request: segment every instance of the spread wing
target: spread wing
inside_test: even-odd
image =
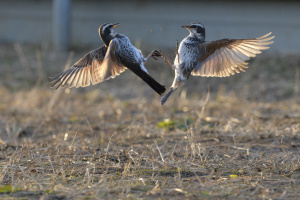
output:
[[[121,65],[117,60],[114,52],[117,47],[116,42],[112,40],[109,45],[108,48],[104,45],[88,53],[71,67],[57,76],[52,80],[52,87],[58,88],[63,87],[67,85],[71,88],[72,87],[84,87],[88,86],[92,83],[94,85],[110,78],[113,78],[123,72],[126,68]]]
[[[241,71],[245,72],[245,68],[248,68],[246,61],[250,59],[250,57],[255,57],[256,55],[261,53],[261,50],[265,50],[269,48],[267,45],[274,43],[271,40],[276,36],[270,36],[271,32],[265,35],[257,38],[249,39],[224,39],[210,42],[206,42],[199,44],[199,51],[201,56],[197,65],[194,69],[191,74],[195,76],[216,77],[224,77],[232,75]]]
[[[118,42],[119,41],[115,38],[116,39],[111,40],[110,45],[109,43],[108,49],[102,64],[101,66],[102,67],[97,69],[97,72],[101,81],[107,80],[111,78],[114,78],[119,75],[123,72],[125,71],[126,67],[123,65],[122,64],[118,58],[117,59],[116,52],[117,52],[119,47]]]

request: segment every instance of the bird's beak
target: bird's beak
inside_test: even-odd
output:
[[[184,25],[180,27],[188,29],[189,27],[190,26],[186,26]]]
[[[119,26],[121,24],[117,23],[115,24],[113,24],[113,28],[115,28]]]

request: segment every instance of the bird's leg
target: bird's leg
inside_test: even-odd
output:
[[[178,50],[179,50],[178,40],[177,39],[176,46],[175,50],[177,55],[178,61],[179,64],[179,54]]]
[[[159,52],[160,51],[154,50],[145,58],[148,59],[151,57],[152,57],[156,60],[158,59],[155,57],[160,57],[161,56]]]
[[[171,67],[173,69],[175,69],[170,61],[162,52],[161,50],[159,53],[162,58],[163,56],[164,61],[168,63]]]
[[[162,57],[164,60],[166,62],[170,65],[173,70],[174,68],[172,64],[168,58],[163,54],[161,50],[160,51],[154,50],[145,58],[147,59],[151,57],[152,57],[157,60],[156,56],[157,57]]]

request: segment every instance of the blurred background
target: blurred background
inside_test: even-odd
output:
[[[201,22],[206,28],[206,40],[213,40],[228,38],[249,38],[258,37],[270,32],[275,35],[274,44],[270,45],[270,49],[250,60],[250,67],[246,73],[241,73],[229,78],[207,78],[191,77],[188,83],[179,90],[178,95],[186,91],[188,96],[206,94],[209,86],[212,92],[222,90],[226,93],[233,91],[245,99],[278,100],[298,96],[299,84],[300,22],[300,2],[291,0],[279,1],[268,0],[260,1],[223,1],[207,0],[193,1],[187,0],[183,1],[171,0],[162,1],[154,0],[133,1],[69,0],[15,0],[9,1],[1,0],[0,5],[0,45],[1,85],[10,88],[25,88],[29,89],[38,85],[49,89],[48,78],[64,70],[65,65],[69,66],[83,56],[87,52],[104,44],[98,36],[98,28],[101,24],[109,22],[117,22],[121,24],[115,31],[127,35],[135,46],[142,50],[145,56],[153,49],[161,49],[172,60],[175,54],[176,42],[181,40],[188,35],[187,31],[179,26],[193,22]],[[136,87],[137,78],[129,72],[125,72],[124,75],[95,86],[88,87],[88,90],[99,89],[103,92],[121,97],[132,97],[149,95],[154,96],[149,87],[145,84],[138,82],[141,88],[133,91],[128,91],[113,85],[126,84],[129,88]],[[162,60],[156,61],[150,59],[146,66],[154,77],[168,88],[173,79],[174,73]],[[76,92],[87,90],[80,88]]]
[[[43,0],[14,0],[10,1],[0,0],[0,28],[1,26],[0,39],[0,43],[11,43],[18,42],[23,43],[48,44],[52,45],[55,40],[54,36],[59,37],[55,32],[58,27],[64,25],[59,29],[64,29],[67,33],[69,44],[69,48],[89,46],[90,47],[97,47],[102,43],[99,38],[97,30],[101,24],[109,22],[117,22],[122,25],[116,30],[127,35],[131,40],[142,48],[174,48],[176,40],[180,40],[188,33],[179,26],[185,25],[191,22],[200,22],[205,25],[207,33],[207,40],[213,40],[223,38],[240,38],[257,37],[272,31],[276,38],[275,42],[272,46],[271,51],[282,52],[300,52],[300,2],[295,0],[264,0],[240,1],[236,0],[226,1],[204,0],[195,1],[189,0],[182,1],[176,0],[168,0],[164,1],[154,0],[111,1],[93,0],[63,0],[59,1]],[[59,14],[59,20],[55,23],[55,19]],[[64,27],[66,23],[68,27]]]

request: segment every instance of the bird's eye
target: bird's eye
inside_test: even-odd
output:
[[[197,26],[194,25],[190,26],[190,28],[197,28],[195,27]]]

